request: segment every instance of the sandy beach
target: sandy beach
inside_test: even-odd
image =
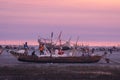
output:
[[[106,66],[107,67],[103,66],[105,67],[99,66],[85,66],[84,64],[84,66],[69,64],[69,66],[65,64],[42,64],[41,66],[41,63],[39,67],[26,65],[22,66],[19,65],[10,67],[11,66],[7,67],[9,66],[0,67],[0,80],[119,80],[120,76],[119,78],[120,69],[118,68],[113,68]],[[34,65],[33,63],[32,65]]]
[[[5,50],[4,51],[0,56],[0,80],[119,80],[120,69],[120,65],[119,63],[115,63],[113,62],[107,63],[103,60],[97,63],[88,64],[72,63],[71,64],[65,63],[35,63],[21,62],[19,61],[9,53]],[[110,58],[116,60],[116,62],[120,62],[119,59],[120,61],[119,54],[120,56],[119,52],[117,53],[113,53],[111,57],[110,55]]]

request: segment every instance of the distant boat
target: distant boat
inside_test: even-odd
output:
[[[1,48],[0,50],[0,54],[2,54],[3,50]]]
[[[39,57],[35,55],[30,55],[19,53],[12,51],[9,52],[16,57],[19,61],[28,62],[43,63],[94,63],[99,62],[102,57],[102,56],[97,55],[89,56],[59,56],[57,57],[53,56],[49,56],[43,55]]]
[[[2,54],[3,50],[3,48],[0,48],[0,54]]]

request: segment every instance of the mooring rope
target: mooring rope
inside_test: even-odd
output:
[[[112,54],[107,54],[109,53],[105,51],[102,57],[106,62],[107,63],[114,62],[112,63],[120,64],[120,62],[114,61],[116,60],[112,60],[109,58],[111,55]]]
[[[120,62],[118,62],[114,60],[109,59],[111,60],[109,61],[117,64],[120,64]]]

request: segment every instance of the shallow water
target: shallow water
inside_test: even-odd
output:
[[[97,63],[82,64],[80,63],[40,63],[22,62],[18,61],[15,57],[6,51],[4,51],[0,56],[0,80],[118,80],[120,79],[119,75],[120,71],[120,65],[119,63],[109,62],[111,63],[106,63],[103,59],[101,60]],[[111,56],[110,54],[110,59],[115,60],[115,62],[120,62],[120,56],[119,52],[115,53],[114,52]],[[99,51],[98,54],[100,54]]]
[[[2,54],[0,56],[0,66],[17,66],[15,65],[19,66],[17,65],[22,66],[27,66],[25,65],[30,66],[38,66],[36,67],[43,66],[47,66],[51,65],[60,66],[74,66],[72,65],[77,66],[107,66],[119,68],[120,66],[120,52],[114,52],[113,54],[109,55],[108,55],[111,61],[110,63],[106,63],[104,59],[102,59],[97,63],[88,63],[90,64],[82,63],[83,64],[79,63],[53,63],[55,64],[51,63],[37,63],[23,62],[18,61],[15,57],[5,50],[4,50]],[[97,54],[101,54],[101,52],[97,52]]]

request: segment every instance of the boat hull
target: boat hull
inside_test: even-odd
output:
[[[57,56],[59,57],[51,56],[53,57],[49,56],[43,56],[39,57],[35,55],[29,55],[25,54],[17,53],[13,51],[9,52],[19,60],[19,61],[28,62],[43,63],[95,63],[99,61],[102,57],[102,56],[95,55],[93,56]]]
[[[20,61],[26,62],[30,62],[43,63],[94,63],[98,62],[101,58],[101,56],[94,56],[82,57],[84,56],[78,57],[43,57],[29,56],[19,56],[18,59]]]

